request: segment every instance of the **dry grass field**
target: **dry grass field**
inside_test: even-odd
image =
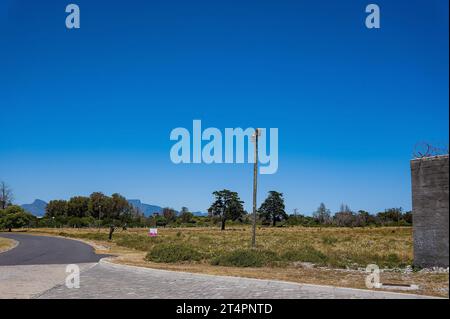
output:
[[[292,262],[311,262],[319,266],[326,266],[334,268],[352,268],[365,267],[369,264],[376,264],[383,268],[404,267],[412,263],[412,231],[410,227],[366,228],[306,228],[302,227],[274,228],[258,228],[257,237],[257,244],[258,252],[267,256],[266,260],[262,260],[262,265],[284,266]],[[163,228],[159,229],[158,237],[152,238],[147,235],[147,229],[129,229],[125,231],[118,230],[114,234],[113,241],[120,246],[147,252],[162,246],[174,249],[179,247],[189,249],[192,254],[196,254],[198,258],[183,260],[191,262],[220,262],[220,257],[225,256],[235,251],[250,250],[251,234],[250,227],[231,227],[225,231],[210,227],[200,228]],[[107,240],[107,230],[87,229],[46,229],[42,231],[70,237],[95,240]]]
[[[8,250],[14,246],[15,242],[12,240],[5,238],[0,237],[0,253],[5,251]]]
[[[381,278],[383,283],[418,284],[421,289],[414,293],[448,297],[448,273],[434,273],[415,271],[403,271],[407,265],[411,265],[413,256],[412,245],[412,229],[408,227],[352,228],[316,228],[294,227],[278,228],[264,227],[257,229],[257,250],[250,249],[251,233],[249,226],[234,226],[224,231],[214,228],[159,228],[157,237],[147,237],[147,229],[116,230],[112,241],[107,241],[107,229],[42,229],[30,231],[65,237],[77,238],[92,243],[100,253],[111,253],[117,255],[115,262],[154,268],[247,277],[284,280],[298,282],[361,288],[365,288],[365,273],[363,269],[369,264],[376,264],[383,269],[391,269],[382,272]]]

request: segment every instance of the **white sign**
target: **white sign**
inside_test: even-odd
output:
[[[158,230],[157,228],[150,228],[149,231],[148,235],[152,237],[156,237],[157,236]]]

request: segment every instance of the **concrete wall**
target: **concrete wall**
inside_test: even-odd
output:
[[[411,160],[411,166],[412,184],[413,218],[414,254],[414,264],[423,267],[442,266],[449,267],[449,157],[447,155]]]

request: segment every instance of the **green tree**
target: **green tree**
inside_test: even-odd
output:
[[[160,226],[164,227],[166,226],[168,222],[166,218],[163,216],[157,215],[153,215],[152,218],[153,221],[155,226],[160,227]]]
[[[221,230],[225,230],[225,225],[227,220],[236,220],[241,218],[244,214],[243,203],[240,199],[237,192],[233,192],[229,190],[225,189],[221,191],[216,191],[212,193],[215,199],[211,206],[208,210],[209,215],[219,217],[221,222]]]
[[[383,225],[389,225],[398,224],[403,215],[402,212],[402,208],[389,208],[384,211],[377,214],[377,218],[380,220]]]
[[[121,226],[125,231],[128,224],[132,221],[133,213],[133,208],[131,204],[127,201],[125,197],[117,193],[113,193],[110,199],[108,198],[109,203],[106,206],[110,209],[106,213],[110,223],[109,239],[111,240],[116,227]]]
[[[364,227],[368,225],[371,221],[371,216],[369,212],[363,210],[359,210],[356,216],[355,215],[355,220],[356,226],[360,227]]]
[[[112,205],[112,209],[111,213],[109,217],[114,220],[118,220],[123,224],[125,224],[131,221],[133,214],[133,208],[132,206],[125,197],[117,193],[113,193],[111,197]]]
[[[271,221],[273,226],[275,226],[277,221],[281,221],[282,219],[286,219],[289,217],[285,211],[285,205],[284,203],[283,194],[275,191],[270,191],[267,197],[260,207],[258,211],[260,217],[267,221]]]
[[[180,212],[179,217],[182,223],[188,223],[192,222],[193,216],[193,215],[189,210],[187,207],[182,207],[181,211]]]
[[[52,200],[47,204],[46,209],[45,217],[50,217],[48,218],[63,216],[67,216],[68,210],[68,202],[64,200]]]
[[[165,207],[162,212],[163,217],[165,218],[168,223],[175,221],[176,217],[176,212],[175,210],[171,208]]]
[[[107,196],[100,192],[94,192],[89,196],[88,205],[88,210],[90,215],[95,218],[100,220],[108,218],[111,213],[113,209],[113,204],[111,199]]]
[[[67,216],[70,217],[84,217],[88,215],[88,208],[89,198],[82,196],[77,196],[70,198],[67,204]]]
[[[402,218],[407,224],[412,225],[413,221],[413,216],[411,211],[407,211],[409,212],[404,213]]]
[[[31,214],[27,213],[24,209],[19,206],[13,205],[14,206],[9,206],[5,209],[1,211],[0,216],[0,228],[4,229],[8,229],[9,232],[11,232],[13,228],[18,228],[23,227],[28,225],[37,218]]]

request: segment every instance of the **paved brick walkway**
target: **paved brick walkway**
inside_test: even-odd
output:
[[[14,266],[0,266],[0,299],[26,299],[33,298],[52,288],[65,282],[65,279],[68,274],[66,272],[66,265],[16,265]],[[81,272],[97,264],[93,263],[86,263],[84,264],[78,264]]]
[[[185,299],[208,298],[291,298],[295,299],[308,298],[420,298],[420,296],[384,292],[299,284],[277,281],[196,274],[149,269],[111,264],[106,262],[100,262],[99,264],[81,273],[80,289],[68,289],[63,284],[45,292],[39,298],[162,298],[178,298]]]

